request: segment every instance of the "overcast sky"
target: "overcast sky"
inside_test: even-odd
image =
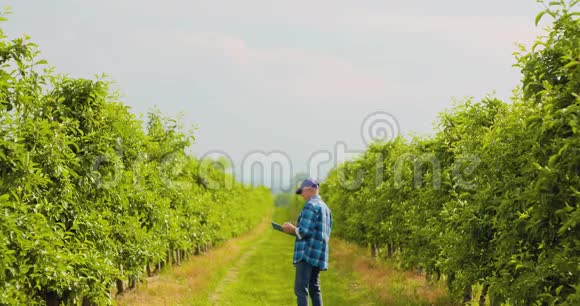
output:
[[[376,112],[387,112],[396,118],[401,133],[431,134],[438,113],[449,107],[454,99],[472,96],[477,99],[495,91],[498,97],[507,100],[519,79],[519,71],[512,67],[516,41],[528,46],[542,30],[534,27],[534,17],[541,10],[534,0],[438,0],[373,1],[367,0],[335,1],[179,1],[173,0],[155,1],[131,0],[65,1],[0,0],[3,6],[11,6],[13,13],[4,27],[11,37],[24,33],[29,34],[40,47],[44,58],[60,72],[77,77],[90,77],[100,73],[107,73],[124,96],[123,101],[137,113],[144,113],[156,105],[167,115],[183,112],[185,124],[198,126],[193,153],[200,156],[213,151],[225,152],[232,158],[239,177],[243,159],[253,152],[280,152],[290,157],[293,173],[306,171],[307,160],[316,152],[329,151],[334,159],[338,141],[348,152],[361,151],[366,146],[360,132],[364,118]],[[324,170],[314,176],[324,177]]]

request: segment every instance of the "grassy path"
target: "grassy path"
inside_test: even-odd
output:
[[[293,292],[294,268],[291,262],[294,238],[270,229],[268,220],[251,232],[230,241],[206,254],[194,257],[180,267],[175,267],[148,281],[135,291],[116,299],[117,305],[295,305],[295,297]],[[379,262],[365,255],[365,250],[336,239],[332,239],[329,270],[321,273],[321,286],[325,305],[447,305],[443,288],[437,285],[427,284],[423,277],[396,270],[387,263]],[[278,221],[286,220],[285,216],[277,212],[274,219]]]
[[[220,300],[221,296],[226,289],[228,289],[230,285],[238,280],[238,274],[240,267],[244,266],[247,262],[248,258],[254,253],[258,246],[254,246],[249,248],[240,258],[235,264],[228,272],[224,278],[219,282],[217,286],[212,293],[209,298],[209,304],[216,305],[223,304]]]
[[[256,250],[239,269],[236,281],[230,282],[224,287],[216,305],[293,305],[296,299],[293,292],[294,270],[292,263],[293,237],[274,231],[267,231],[256,243]],[[342,274],[336,268],[321,273],[321,284],[324,301],[328,305],[380,305],[380,301],[372,296],[371,292],[353,281],[352,277]]]

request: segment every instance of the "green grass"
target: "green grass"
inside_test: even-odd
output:
[[[138,287],[136,291],[128,292],[115,300],[117,305],[200,305],[296,305],[293,287],[295,271],[292,261],[294,237],[272,230],[268,219],[252,231],[231,240],[205,254],[193,257],[181,266],[172,267]],[[329,270],[321,272],[321,288],[325,305],[451,305],[444,288],[441,283],[427,283],[424,278],[408,271],[400,271],[389,261],[378,260],[370,257],[365,249],[337,238],[331,238]],[[277,209],[272,219],[280,223],[294,219],[288,209]]]
[[[292,259],[294,238],[276,231],[268,230],[258,239],[254,243],[252,253],[246,259],[237,272],[235,280],[229,281],[223,286],[216,303],[218,305],[295,305],[295,298],[293,288],[295,269],[292,263]],[[353,281],[353,276],[336,269],[330,269],[321,273],[321,285],[324,303],[328,305],[382,305],[374,295],[367,289]],[[195,305],[211,305],[210,301],[191,301]],[[284,220],[278,216],[283,212],[277,212],[277,219]]]

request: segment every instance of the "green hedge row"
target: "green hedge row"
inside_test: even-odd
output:
[[[444,278],[457,302],[487,301],[494,305],[580,305],[580,172],[580,21],[572,6],[579,1],[568,3],[558,1],[547,5],[547,11],[539,15],[552,15],[555,20],[546,37],[540,38],[530,51],[522,50],[517,56],[517,64],[523,74],[521,86],[516,89],[511,104],[490,97],[478,102],[469,100],[441,114],[436,133],[431,137],[398,138],[390,142],[372,144],[362,156],[341,165],[330,173],[323,186],[335,219],[334,234],[370,247],[377,255],[396,258],[404,268],[419,268],[430,278]]]
[[[145,124],[129,111],[109,89],[107,81],[78,79],[55,75],[43,61],[37,61],[37,47],[26,38],[8,39],[0,29],[0,305],[103,305],[112,303],[110,293],[122,291],[126,285],[133,287],[140,280],[165,264],[178,262],[188,255],[230,238],[256,225],[272,207],[272,198],[269,190],[241,185],[222,170],[223,163],[203,162],[189,155],[185,151],[193,139],[192,133],[184,130],[176,119],[166,118],[155,112],[149,114]]]

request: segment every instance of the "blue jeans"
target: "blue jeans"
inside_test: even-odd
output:
[[[312,300],[312,306],[321,306],[323,305],[320,287],[320,276],[319,278],[320,269],[309,264],[303,260],[296,263],[296,273],[294,289],[298,306],[308,306],[308,294]]]

